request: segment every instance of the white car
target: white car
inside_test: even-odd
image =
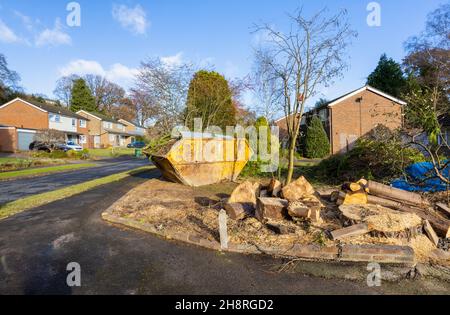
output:
[[[67,146],[68,150],[81,151],[84,149],[79,145],[73,142],[68,142],[66,145],[66,148]]]

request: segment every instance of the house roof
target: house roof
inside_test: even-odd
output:
[[[362,92],[367,90],[386,98],[392,101],[401,105],[406,105],[407,103],[393,96],[383,92],[379,90],[368,85],[367,85],[363,87],[355,90],[337,98],[329,102],[324,104],[323,106],[326,106],[331,107],[341,102],[342,101]]]
[[[401,100],[368,85],[362,87],[345,94],[334,99],[321,105],[320,106],[309,111],[306,114],[325,108],[329,108],[349,98],[362,92],[367,90],[386,98],[392,101],[401,105],[407,105],[407,103]],[[276,121],[277,122],[281,121],[282,120],[287,117],[283,117]]]
[[[84,110],[82,110],[76,113],[84,113],[89,115],[93,117],[103,121],[115,123],[119,123],[119,121],[118,120],[108,116],[98,113],[89,112]]]
[[[137,123],[124,119],[119,119],[119,122],[124,122],[132,125],[136,127],[143,128],[147,128]]]
[[[46,112],[49,112],[57,114],[64,116],[80,119],[86,119],[86,118],[75,113],[66,108],[58,106],[42,103],[35,101],[29,100],[25,100],[21,98],[17,98],[1,106],[0,107],[0,108],[5,107],[11,104],[16,101],[20,101],[39,110]]]

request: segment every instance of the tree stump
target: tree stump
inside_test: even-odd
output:
[[[374,237],[382,237],[404,239],[402,238],[410,239],[422,234],[423,232],[423,222],[421,218],[414,214],[397,211],[381,206],[367,204],[369,205],[343,205],[339,207],[341,219],[346,227],[357,224],[366,223],[369,229],[369,234]]]

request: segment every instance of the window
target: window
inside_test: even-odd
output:
[[[72,119],[72,126],[75,127],[76,127],[76,119]]]
[[[80,123],[80,127],[82,128],[86,128],[86,120],[82,120],[81,118]]]
[[[104,128],[112,129],[112,123],[110,122],[104,122],[103,124]]]
[[[50,122],[60,123],[61,121],[61,116],[56,114],[49,114],[49,118]]]
[[[111,135],[113,134],[109,135],[109,140],[110,142],[114,142],[116,138],[115,135]]]
[[[80,144],[86,144],[87,142],[86,136],[82,135],[80,135],[79,138]]]

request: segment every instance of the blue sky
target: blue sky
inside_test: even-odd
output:
[[[446,1],[438,0],[377,0],[381,7],[381,27],[368,27],[366,19],[369,12],[365,9],[370,1],[362,0],[305,0],[301,1],[249,0],[100,0],[93,1],[77,0],[81,7],[81,27],[69,27],[66,22],[68,1],[52,0],[0,0],[0,52],[6,55],[11,68],[20,73],[25,90],[30,93],[42,93],[51,97],[57,78],[71,72],[92,72],[105,75],[113,81],[129,87],[132,83],[132,77],[141,61],[149,57],[163,56],[167,62],[191,61],[198,64],[210,64],[229,78],[242,77],[251,72],[253,49],[256,39],[251,30],[254,23],[267,22],[282,30],[287,26],[286,14],[303,5],[305,13],[312,13],[326,6],[332,11],[345,8],[349,11],[350,22],[359,35],[349,50],[350,66],[343,79],[328,88],[321,89],[322,97],[330,99],[364,85],[366,77],[375,67],[380,55],[384,53],[399,61],[404,57],[403,43],[409,37],[423,30],[427,14]],[[254,105],[249,95],[246,99],[248,105]]]

